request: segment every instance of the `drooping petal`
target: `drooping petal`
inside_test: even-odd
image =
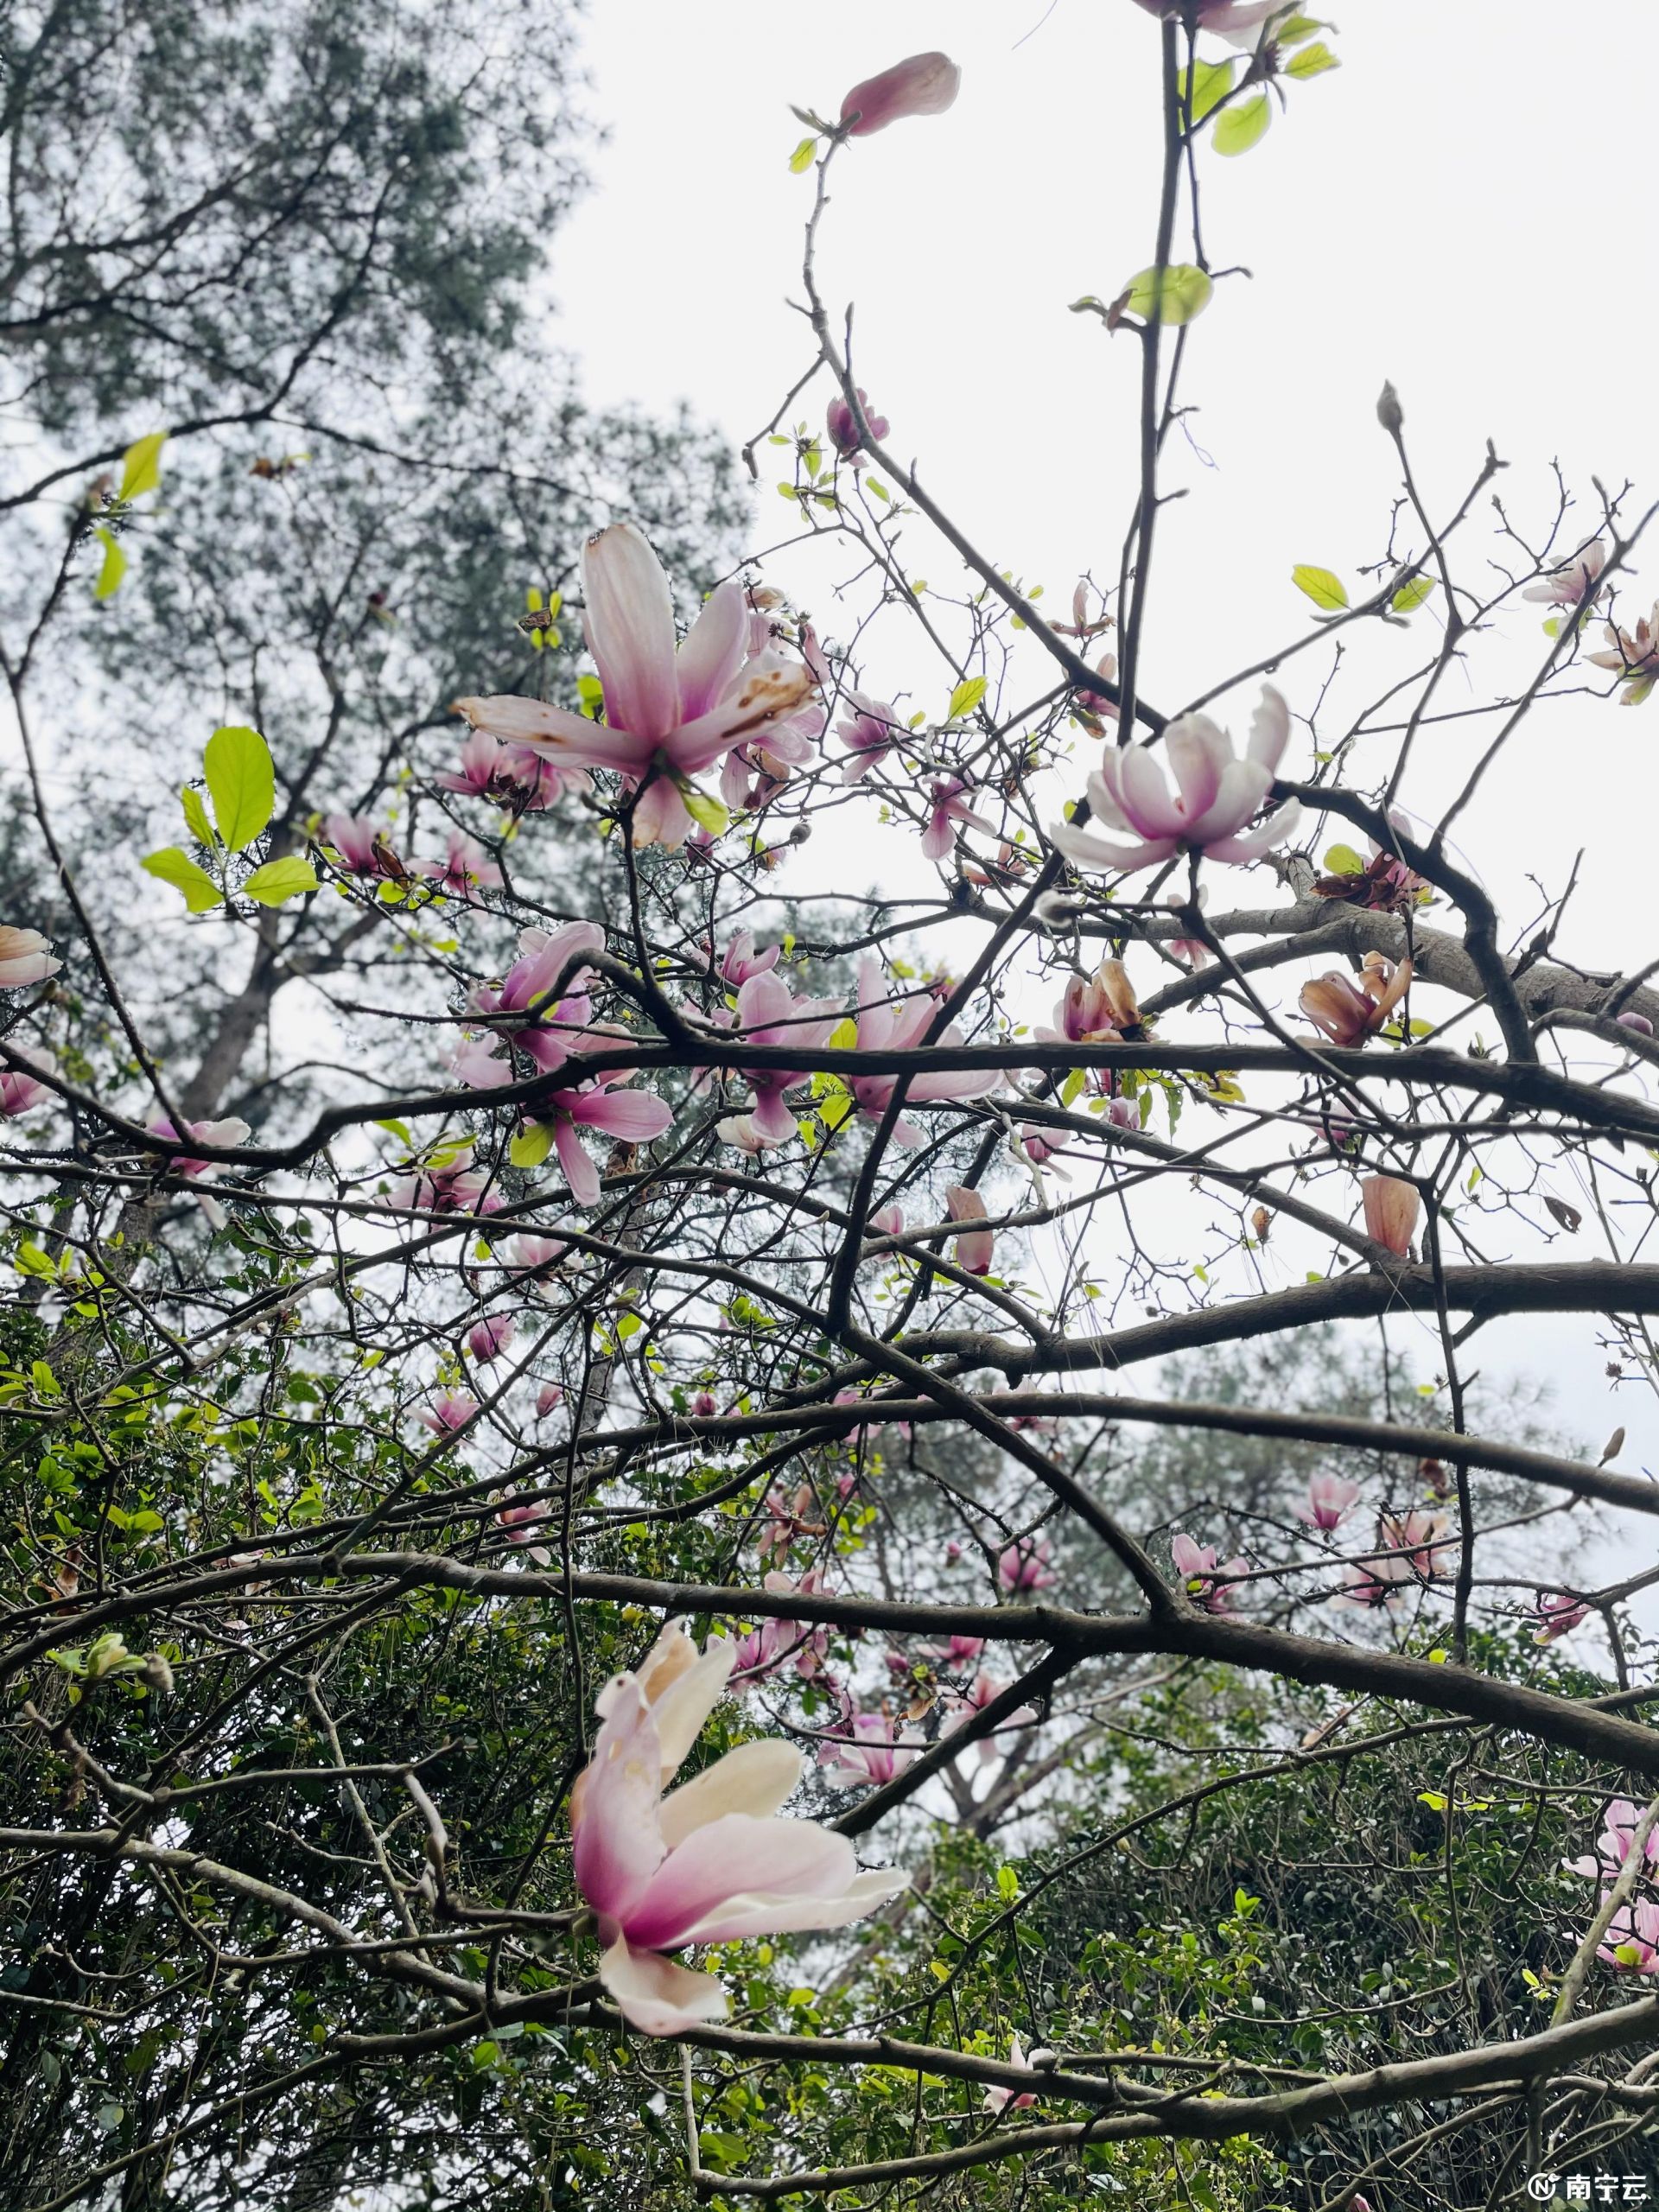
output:
[[[1286,840],[1300,827],[1302,813],[1300,803],[1294,801],[1281,807],[1270,818],[1244,834],[1207,842],[1205,850],[1207,857],[1223,862],[1242,863],[1256,860]]]
[[[736,1746],[709,1768],[671,1793],[663,1802],[659,1821],[664,1840],[671,1851],[696,1829],[732,1813],[763,1819],[776,1814],[798,1786],[804,1762],[799,1751],[778,1738],[761,1738]]]
[[[620,522],[588,538],[580,557],[588,640],[603,685],[607,724],[658,743],[679,723],[675,629],[669,579],[644,535],[632,524]]]
[[[688,1969],[652,1952],[632,1949],[625,1938],[620,1938],[601,1959],[598,1978],[629,2024],[644,2034],[664,2037],[678,2034],[706,2023],[725,2018],[728,2007],[726,1993],[717,1977]]]
[[[1272,686],[1264,684],[1260,701],[1255,713],[1247,747],[1248,758],[1275,774],[1290,734],[1290,719],[1287,706],[1281,693]]]
[[[514,694],[461,698],[453,704],[474,727],[563,766],[614,769],[635,774],[643,774],[654,750],[654,740],[631,734],[626,728],[602,726],[576,713]]]
[[[571,1802],[574,1872],[582,1894],[594,1910],[607,1920],[619,1922],[645,1891],[665,1853],[658,1823],[658,1808],[661,1795],[660,1745],[652,1712],[636,1681],[629,1680],[601,1726],[592,1760],[579,1779]]]
[[[733,1940],[739,1936],[778,1932],[787,1927],[810,1925],[810,1907],[845,1894],[855,1878],[857,1866],[850,1840],[810,1821],[763,1819],[730,1813],[697,1828],[666,1859],[630,1909],[626,1929],[633,1945],[670,1950],[689,1942]],[[810,1916],[791,1919],[791,1908]]]
[[[666,1102],[651,1094],[626,1089],[582,1093],[568,1108],[573,1122],[631,1143],[646,1142],[662,1135],[672,1123],[672,1110]]]
[[[598,1205],[601,1196],[601,1183],[599,1170],[582,1143],[574,1123],[563,1114],[558,1115],[554,1126],[554,1143],[574,1200],[585,1207]]]
[[[693,721],[713,709],[737,675],[744,659],[748,633],[749,616],[744,588],[736,579],[728,579],[707,599],[677,654],[678,720]]]
[[[1115,844],[1084,830],[1063,822],[1053,823],[1048,833],[1051,844],[1078,870],[1091,873],[1121,873],[1135,871],[1167,860],[1179,849],[1175,838],[1140,842],[1128,845]]]
[[[773,1890],[730,1897],[724,1910],[701,1925],[694,1941],[710,1942],[740,1940],[749,1936],[822,1930],[845,1925],[863,1918],[909,1886],[909,1877],[899,1870],[882,1869],[856,1873],[845,1886],[823,1891],[783,1895]],[[803,1827],[809,1823],[795,1822],[779,1825]]]

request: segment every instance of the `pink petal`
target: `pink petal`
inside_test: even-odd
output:
[[[648,1951],[634,1951],[625,1939],[620,1939],[601,1959],[600,1980],[630,2024],[644,2034],[669,2037],[726,2017],[728,2003],[721,1983],[714,1976],[695,1972]]]
[[[561,1113],[555,1122],[554,1143],[574,1200],[583,1206],[597,1205],[602,1194],[599,1170],[583,1147],[570,1120]]]
[[[657,744],[668,736],[680,721],[672,602],[667,576],[643,534],[631,523],[612,524],[587,541],[580,559],[588,644],[603,685],[608,725]]]
[[[1293,802],[1279,809],[1271,818],[1253,830],[1239,836],[1205,844],[1206,856],[1217,861],[1240,863],[1255,860],[1287,839],[1300,827],[1302,811],[1300,803]]]
[[[678,652],[676,665],[678,691],[678,720],[692,721],[710,710],[737,675],[744,659],[748,633],[748,612],[743,586],[734,578],[720,585],[705,603]]]
[[[579,1124],[633,1143],[647,1141],[663,1134],[672,1123],[672,1110],[667,1103],[650,1094],[626,1089],[582,1094],[568,1109],[571,1119]]]
[[[591,1762],[580,1778],[572,1799],[575,1875],[588,1904],[607,1919],[620,1920],[648,1887],[665,1853],[656,1813],[661,1793],[659,1742],[651,1711],[637,1682],[629,1681],[603,1723]]]
[[[1049,830],[1050,843],[1079,870],[1096,873],[1128,872],[1151,866],[1171,857],[1179,849],[1178,841],[1173,838],[1118,846],[1066,823],[1055,823]]]
[[[1130,825],[1142,836],[1150,839],[1170,837],[1179,839],[1189,835],[1189,818],[1178,806],[1160,766],[1143,746],[1133,746],[1117,750],[1118,791]]]
[[[1164,740],[1167,757],[1182,796],[1185,820],[1194,823],[1214,803],[1224,773],[1233,760],[1231,744],[1224,732],[1206,715],[1184,715],[1166,728]]]
[[[1288,709],[1281,695],[1273,686],[1264,685],[1260,701],[1253,718],[1247,749],[1248,758],[1275,774],[1291,731]]]
[[[1230,759],[1221,777],[1216,796],[1205,813],[1192,821],[1185,834],[1190,842],[1203,845],[1213,839],[1233,836],[1252,819],[1271,790],[1270,772],[1252,760]]]

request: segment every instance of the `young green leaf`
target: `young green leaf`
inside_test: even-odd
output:
[[[1236,63],[1230,59],[1216,64],[1196,61],[1191,73],[1191,120],[1194,128],[1201,124],[1231,88]],[[1179,85],[1184,105],[1188,94],[1188,71],[1182,71]]]
[[[816,137],[806,137],[799,143],[790,157],[789,168],[791,174],[800,175],[810,165],[815,156],[817,141]]]
[[[1271,121],[1271,106],[1268,94],[1264,91],[1222,112],[1217,118],[1211,137],[1217,154],[1230,157],[1239,156],[1254,147],[1266,133]]]
[[[1304,80],[1341,66],[1338,57],[1335,56],[1323,41],[1306,46],[1285,65],[1285,73],[1293,78]]]
[[[1173,264],[1160,270],[1154,266],[1142,270],[1130,280],[1128,289],[1127,309],[1149,321],[1155,318],[1166,326],[1179,326],[1192,321],[1210,303],[1214,286],[1206,273],[1193,264]]]
[[[1407,613],[1422,605],[1436,588],[1433,578],[1420,575],[1402,585],[1391,598],[1390,606],[1394,613]]]
[[[1344,843],[1336,843],[1327,849],[1324,856],[1324,866],[1327,874],[1333,875],[1359,875],[1365,873],[1366,864],[1360,854],[1353,848]]]
[[[100,601],[111,598],[118,588],[128,567],[127,556],[115,537],[105,528],[100,526],[94,531],[94,536],[104,549],[104,556],[94,586],[94,598]]]
[[[264,906],[276,906],[291,898],[319,889],[319,880],[310,862],[297,855],[288,855],[268,861],[254,871],[240,887],[243,893]]]
[[[948,719],[954,719],[970,713],[984,697],[988,688],[987,679],[982,676],[964,679],[954,688],[948,709]]]
[[[1294,568],[1292,580],[1299,588],[1323,610],[1332,612],[1346,609],[1350,603],[1346,588],[1338,577],[1330,570],[1315,566],[1303,564]]]
[[[274,770],[269,747],[260,733],[248,727],[232,726],[216,729],[204,750],[204,766],[219,834],[229,849],[240,851],[252,842],[268,825],[275,805]]]
[[[547,1123],[532,1123],[512,1140],[509,1147],[509,1160],[512,1166],[520,1169],[531,1169],[540,1165],[547,1157],[551,1147],[553,1135],[551,1125]]]
[[[729,824],[729,810],[720,799],[689,784],[681,785],[681,795],[687,811],[698,824],[715,837],[722,835]]]
[[[167,848],[143,857],[140,864],[145,871],[181,892],[188,912],[194,913],[208,912],[221,904],[223,893],[209,875],[180,848]]]
[[[213,833],[209,821],[206,806],[200,791],[192,785],[185,785],[180,794],[182,810],[188,829],[198,842],[211,849],[213,843]]]
[[[133,500],[160,487],[160,453],[168,434],[163,430],[141,438],[126,449],[118,499],[124,502]]]

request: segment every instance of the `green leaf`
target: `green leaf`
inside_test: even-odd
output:
[[[1346,588],[1339,578],[1328,569],[1303,563],[1293,569],[1292,579],[1295,585],[1318,606],[1326,611],[1337,611],[1347,608],[1350,603]]]
[[[1271,107],[1268,94],[1263,91],[1219,114],[1211,136],[1217,154],[1230,157],[1239,156],[1253,148],[1264,137],[1271,120]]]
[[[1363,857],[1355,849],[1344,843],[1336,843],[1327,849],[1324,856],[1323,865],[1329,874],[1358,876],[1365,873],[1366,864]]]
[[[722,835],[728,826],[730,818],[728,809],[719,798],[689,784],[680,785],[682,799],[688,812],[699,826],[715,837]]]
[[[827,1048],[838,1051],[850,1051],[857,1048],[857,1023],[852,1017],[843,1017],[831,1031],[826,1041]]]
[[[277,906],[294,897],[319,889],[319,880],[310,862],[297,855],[289,855],[267,862],[259,868],[239,887],[243,893],[265,906]]]
[[[1020,1884],[1016,1871],[1012,1866],[1003,1865],[997,1869],[996,1882],[999,1896],[1006,1901],[1012,1902],[1020,1895]]]
[[[93,598],[100,601],[111,598],[118,588],[128,567],[127,556],[114,536],[105,528],[99,526],[92,533],[105,551],[94,587]]]
[[[212,849],[213,842],[213,834],[201,794],[192,785],[181,788],[180,796],[184,817],[189,832],[201,845]]]
[[[1236,61],[1230,60],[1211,65],[1200,60],[1194,63],[1191,74],[1191,119],[1194,128],[1202,123],[1232,86]],[[1184,105],[1187,99],[1189,72],[1183,70],[1179,80],[1179,89]]]
[[[1418,1801],[1434,1811],[1446,1811],[1448,1801],[1444,1794],[1434,1791],[1425,1791],[1418,1794]]]
[[[274,771],[269,747],[260,733],[248,727],[232,726],[216,729],[204,750],[204,766],[219,836],[230,850],[243,850],[260,835],[270,822],[275,801]]]
[[[987,679],[982,676],[963,679],[952,691],[946,718],[953,720],[970,713],[984,697],[988,688]]]
[[[791,156],[788,167],[791,174],[800,175],[810,165],[815,155],[817,141],[815,137],[809,137],[799,143]]]
[[[1326,27],[1319,20],[1298,12],[1288,16],[1273,29],[1272,36],[1274,44],[1282,47],[1297,45],[1309,38],[1318,30]]]
[[[531,1169],[540,1165],[547,1158],[552,1144],[553,1131],[550,1124],[532,1122],[512,1140],[509,1147],[510,1164],[518,1169]]]
[[[1435,590],[1435,580],[1425,575],[1418,575],[1402,585],[1390,600],[1391,610],[1405,614],[1422,605]]]
[[[207,912],[221,904],[223,893],[207,874],[180,848],[167,848],[145,856],[140,862],[144,870],[181,892],[188,912],[194,913]]]
[[[1087,1081],[1087,1071],[1080,1067],[1069,1071],[1060,1091],[1060,1103],[1063,1109],[1069,1109],[1084,1090]]]
[[[1149,321],[1156,320],[1166,326],[1179,326],[1191,321],[1210,303],[1214,287],[1208,275],[1193,264],[1173,264],[1160,270],[1154,266],[1141,271],[1128,282],[1127,304],[1128,310]]]
[[[160,487],[160,454],[168,434],[163,430],[141,438],[126,449],[118,498],[121,502],[134,500]]]
[[[1332,53],[1326,44],[1321,41],[1304,47],[1285,67],[1284,73],[1300,80],[1310,79],[1326,71],[1341,67],[1339,59]]]

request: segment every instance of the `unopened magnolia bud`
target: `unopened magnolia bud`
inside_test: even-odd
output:
[[[1624,1447],[1626,1432],[1623,1426],[1614,1431],[1607,1441],[1601,1457],[1600,1464],[1605,1465],[1617,1457]]]
[[[152,1652],[144,1656],[143,1665],[143,1679],[151,1689],[171,1694],[175,1687],[173,1671],[168,1659],[159,1652]]]
[[[1398,435],[1403,424],[1403,411],[1396,391],[1390,380],[1385,382],[1376,404],[1377,418],[1382,428],[1391,435]]]

